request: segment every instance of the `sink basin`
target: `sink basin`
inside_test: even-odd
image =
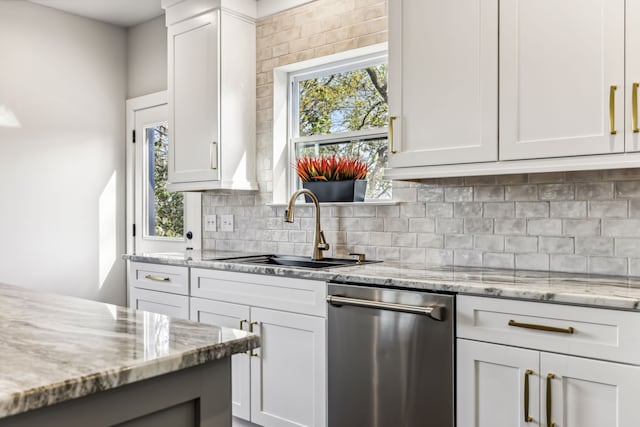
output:
[[[330,268],[379,262],[381,261],[371,261],[367,260],[363,262],[359,262],[355,259],[329,258],[325,258],[322,260],[313,260],[309,257],[282,255],[258,255],[254,256],[250,256],[226,259],[223,261],[234,262],[245,264],[266,265],[272,265],[311,269],[326,268]]]

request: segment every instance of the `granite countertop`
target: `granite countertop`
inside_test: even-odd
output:
[[[403,288],[531,300],[592,306],[596,307],[640,311],[640,279],[636,278],[543,272],[457,267],[429,267],[385,262],[327,269],[316,269],[312,270],[288,267],[241,264],[223,260],[227,258],[251,255],[246,253],[215,251],[190,251],[183,253],[147,253],[124,255],[125,260],[215,269],[258,274],[262,274],[328,281],[347,282],[365,285]]]
[[[0,418],[6,417],[42,407],[205,363],[258,347],[260,338],[246,332],[175,319],[165,316],[77,298],[42,293],[0,283],[0,399]]]

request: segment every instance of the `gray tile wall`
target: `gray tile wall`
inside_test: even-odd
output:
[[[478,266],[603,274],[640,275],[640,169],[477,177],[433,180],[420,183],[394,182],[394,197],[399,203],[395,205],[322,206],[322,226],[331,249],[327,255],[344,256],[351,252],[364,252],[370,258],[420,264]],[[283,223],[284,207],[267,206],[271,199],[271,193],[211,193],[203,195],[203,214],[234,214],[235,232],[204,232],[203,248],[210,249],[309,255],[313,233],[313,209],[309,206],[296,206],[296,221],[292,224]]]

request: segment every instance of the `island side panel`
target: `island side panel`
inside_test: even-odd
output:
[[[41,425],[51,427],[105,427],[109,426],[128,427],[230,427],[232,422],[231,407],[231,358],[228,357],[209,363],[122,386],[117,388],[6,418],[0,420],[0,427],[31,427]]]

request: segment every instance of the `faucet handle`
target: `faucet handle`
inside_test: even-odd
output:
[[[351,253],[348,255],[357,257],[357,261],[360,265],[360,263],[364,263],[366,260],[366,254],[362,253]]]
[[[321,230],[319,236],[320,238],[318,244],[318,249],[323,251],[328,250],[329,250],[330,246],[326,241],[323,230],[322,232]]]

